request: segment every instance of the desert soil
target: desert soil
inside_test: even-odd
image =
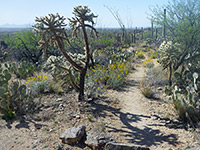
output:
[[[198,146],[199,142],[197,134],[193,131],[189,131],[185,129],[185,125],[181,123],[176,119],[176,115],[172,105],[172,101],[168,99],[164,94],[160,94],[159,98],[147,99],[141,93],[139,86],[140,81],[145,77],[145,68],[140,64],[134,64],[135,69],[128,75],[125,85],[115,90],[109,90],[107,91],[97,99],[86,103],[77,101],[77,93],[73,92],[69,94],[60,96],[51,94],[42,96],[43,97],[36,99],[42,104],[37,114],[32,114],[18,118],[14,120],[6,122],[5,120],[1,120],[0,133],[0,150],[50,150],[59,149],[59,147],[63,147],[63,149],[90,149],[85,146],[71,146],[64,144],[62,144],[59,138],[60,134],[67,128],[83,124],[87,126],[87,130],[95,128],[106,132],[114,138],[117,142],[129,144],[139,145],[150,148],[152,150],[174,150],[191,149],[196,150],[200,149]]]

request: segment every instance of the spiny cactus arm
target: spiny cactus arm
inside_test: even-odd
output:
[[[65,22],[64,24],[65,19],[62,15],[62,18],[59,14],[53,15],[55,14],[49,14],[48,16],[40,17],[41,18],[36,17],[36,21],[37,23],[35,26],[36,29],[41,33],[42,33],[42,40],[40,41],[41,47],[46,48],[47,43],[55,44],[58,45],[58,46],[60,50],[64,56],[69,62],[72,66],[78,69],[79,71],[83,69],[83,68],[74,61],[72,59],[66,52],[64,48],[64,44],[63,40],[67,38],[66,33],[66,29],[64,28],[62,28],[66,26]]]
[[[71,70],[71,66],[69,69],[59,65],[55,65],[58,67],[64,70],[68,71],[70,79],[70,81],[72,85],[75,89],[77,91],[81,90],[80,89],[78,85],[74,82],[73,76]]]
[[[74,61],[72,59],[66,52],[64,49],[64,47],[62,43],[64,42],[61,42],[60,38],[55,35],[56,40],[60,50],[64,56],[69,62],[72,66],[76,68],[80,71],[84,68],[79,65]]]
[[[92,26],[88,24],[85,24],[85,26],[92,29],[92,31],[94,31],[96,37],[98,37],[98,33],[96,29]]]
[[[73,37],[77,37],[77,30],[81,28],[81,25],[78,25],[78,26],[74,28],[72,35]]]
[[[80,87],[74,82],[73,76],[71,70],[69,68],[68,72],[69,72],[70,81],[72,85],[75,89],[76,91],[80,91]]]

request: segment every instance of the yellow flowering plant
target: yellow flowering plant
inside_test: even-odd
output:
[[[39,75],[31,77],[28,77],[26,82],[27,88],[28,86],[31,90],[33,94],[41,93],[45,91],[46,90],[48,90],[48,83],[49,85],[48,80],[48,76],[40,74]]]
[[[97,65],[93,67],[95,68],[90,68],[90,70],[88,73],[88,82],[90,79],[91,83],[89,84],[93,85],[93,89],[95,86],[98,92],[102,92],[104,91],[106,87],[111,88],[115,88],[123,84],[125,78],[129,72],[130,71],[130,67],[129,67],[128,63],[123,63],[125,62],[119,63],[121,62],[116,62],[116,63],[108,65],[108,67],[106,67],[102,65]],[[99,90],[101,91],[98,91]]]
[[[145,52],[144,52],[141,50],[136,53],[136,57],[139,59],[145,59]]]
[[[150,68],[154,67],[153,59],[149,58],[147,58],[143,63],[144,67]]]

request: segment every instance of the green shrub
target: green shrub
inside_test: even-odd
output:
[[[129,67],[127,62],[127,64],[123,63],[113,63],[115,64],[111,64],[106,67],[102,65],[98,65],[94,66],[94,69],[91,68],[91,72],[88,75],[88,77],[92,78],[95,82],[100,83],[104,85],[106,85],[106,87],[113,88],[117,87],[123,84],[124,79],[127,75],[129,72]]]
[[[152,59],[149,58],[143,62],[144,66],[144,67],[149,68],[149,69],[154,67],[154,64]]]
[[[140,51],[136,53],[136,57],[139,59],[145,59],[146,57],[145,58],[145,54],[141,49]]]
[[[37,95],[39,93],[45,93],[43,92],[48,91],[48,79],[47,81],[48,76],[39,74],[39,75],[31,77],[29,77],[26,83],[27,87],[31,88],[29,89],[35,94],[33,95]]]

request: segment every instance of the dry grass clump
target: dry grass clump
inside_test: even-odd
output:
[[[149,84],[152,86],[156,86],[154,87],[161,86],[166,86],[168,83],[168,75],[167,71],[164,71],[159,65],[158,67],[154,67],[148,70],[147,75],[147,79],[149,80]]]
[[[140,82],[140,89],[142,94],[147,98],[153,98],[154,97],[154,93],[151,86],[148,82],[147,80],[144,80]]]

